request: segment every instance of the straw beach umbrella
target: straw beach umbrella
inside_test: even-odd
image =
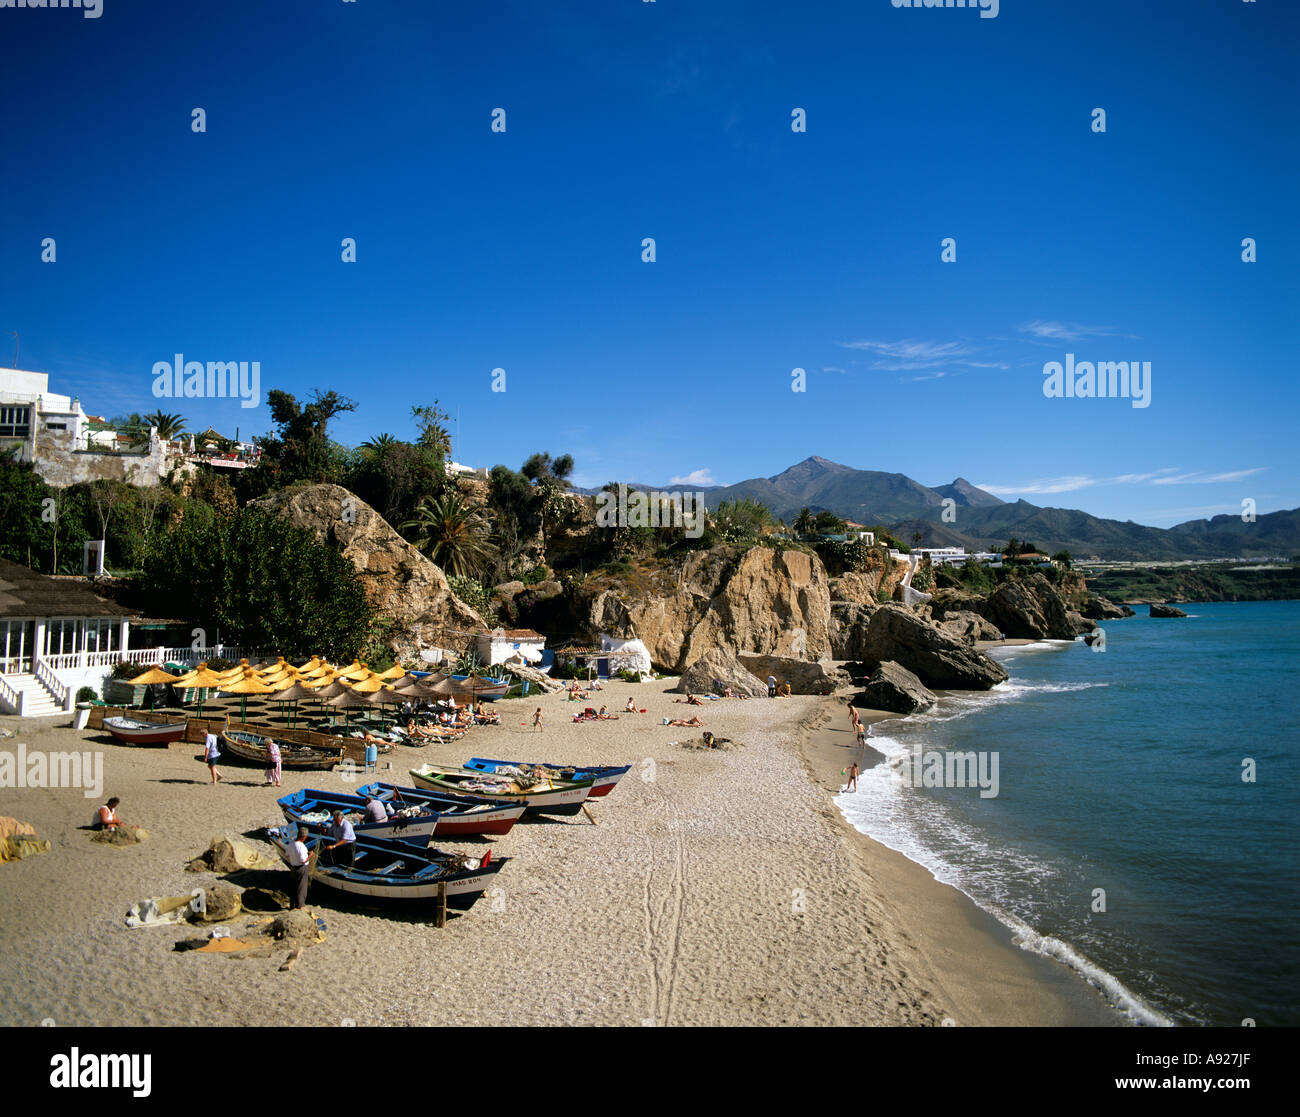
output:
[[[201,662],[196,669],[185,674],[171,684],[177,690],[199,689],[206,690],[219,688],[224,680],[222,675],[208,669],[206,662]],[[198,700],[200,718],[202,715],[203,699],[201,695]]]
[[[250,672],[248,675],[233,681],[221,684],[218,688],[225,694],[238,694],[241,699],[241,720],[246,720],[246,703],[248,694],[262,695],[276,693],[276,688],[268,685],[257,678],[255,673]]]

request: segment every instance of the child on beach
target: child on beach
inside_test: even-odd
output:
[[[859,773],[859,767],[855,760],[851,765],[848,772],[848,791],[857,791],[857,780]]]
[[[537,707],[533,716],[533,731],[543,731],[543,716],[542,707]]]
[[[216,766],[220,753],[216,732],[209,731],[205,738],[205,760],[209,768],[212,777],[211,784],[215,785],[221,778]]]

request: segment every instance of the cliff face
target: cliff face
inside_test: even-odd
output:
[[[369,604],[380,616],[394,623],[390,644],[398,660],[414,661],[422,647],[447,647],[458,650],[468,642],[452,633],[482,631],[492,627],[473,609],[453,594],[441,569],[401,538],[373,508],[339,485],[316,485],[284,490],[249,504],[288,518],[296,526],[311,531],[318,541],[334,546],[351,562],[359,575]]]
[[[595,594],[581,611],[585,629],[592,638],[600,632],[644,641],[660,670],[681,672],[711,649],[816,660],[830,656],[830,599],[827,575],[820,560],[803,552],[756,547],[737,555],[735,548],[719,547],[689,555],[672,587],[637,590],[627,587],[609,588]]]

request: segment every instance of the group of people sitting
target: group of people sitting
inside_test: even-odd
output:
[[[581,722],[599,720],[618,720],[618,715],[613,715],[609,713],[606,706],[602,705],[598,712],[591,707],[587,707],[581,712],[574,715],[572,720],[575,722]]]
[[[591,691],[600,691],[604,689],[598,678],[584,684],[574,680],[568,688],[566,698],[570,701],[587,700]]]
[[[367,729],[356,735],[369,743],[380,744],[407,743],[423,744],[432,741],[452,741],[460,739],[474,725],[499,725],[499,714],[487,711],[471,702],[458,707],[453,698],[436,702],[422,701],[415,703],[408,701],[401,707],[398,722],[382,734],[374,734]]]

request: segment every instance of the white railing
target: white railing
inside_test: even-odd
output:
[[[125,652],[117,651],[66,653],[44,657],[42,662],[48,664],[55,671],[79,669],[85,667],[111,667],[123,662],[144,665],[160,665],[168,661],[190,664],[221,658],[233,659],[248,658],[252,661],[257,654],[237,647],[223,646],[196,649],[187,647],[132,649]],[[23,660],[24,666],[30,662]]]
[[[67,710],[70,691],[70,687],[58,679],[50,665],[45,660],[36,660],[34,674],[37,681],[47,689],[57,704]]]
[[[0,675],[0,704],[19,716],[23,715],[23,692],[16,690],[11,686]]]
[[[0,659],[0,674],[21,674],[30,673],[31,667],[31,657],[9,657]]]

